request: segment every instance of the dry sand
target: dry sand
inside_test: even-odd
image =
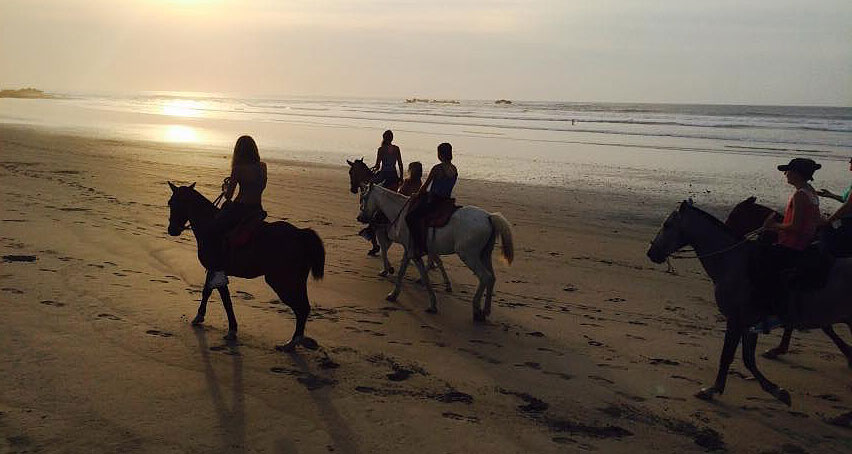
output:
[[[409,279],[397,304],[384,302],[392,282],[378,276],[379,260],[366,257],[367,243],[357,236],[357,199],[348,192],[346,169],[272,161],[265,203],[272,219],[285,218],[298,226],[315,228],[327,248],[326,279],[308,284],[313,310],[307,332],[321,344],[320,350],[279,353],[273,347],[293,334],[293,316],[262,281],[231,280],[241,332],[238,345],[224,344],[225,317],[215,294],[203,330],[190,327],[203,277],[190,232],[177,239],[166,235],[168,180],[183,183],[198,181],[198,188],[212,199],[227,168],[227,149],[211,158],[185,148],[71,137],[28,129],[0,127],[0,250],[7,257],[0,268],[0,348],[0,452],[506,452],[627,451],[848,452],[852,444],[850,428],[827,424],[826,419],[852,411],[852,375],[835,347],[819,332],[796,334],[793,354],[780,361],[759,360],[765,374],[793,392],[791,409],[763,394],[737,359],[725,394],[711,404],[691,396],[714,378],[724,326],[712,301],[711,285],[695,263],[679,262],[677,276],[649,263],[643,254],[660,221],[674,204],[634,194],[579,193],[550,188],[461,181],[458,200],[504,213],[515,228],[516,261],[510,268],[498,262],[494,311],[488,324],[472,324],[470,301],[475,279],[456,257],[445,259],[457,292],[438,292],[440,314],[425,314],[426,293]],[[761,351],[779,340],[774,335],[761,337]],[[399,246],[390,251],[394,262],[399,260]]]

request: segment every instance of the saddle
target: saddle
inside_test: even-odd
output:
[[[260,211],[245,218],[232,230],[226,234],[226,243],[230,249],[234,249],[244,246],[250,242],[258,230],[265,224],[264,220],[268,214],[264,211]]]
[[[423,221],[427,228],[439,228],[445,226],[449,221],[453,214],[462,206],[455,205],[455,198],[450,198],[446,199],[441,199],[434,202],[429,212],[425,214]]]

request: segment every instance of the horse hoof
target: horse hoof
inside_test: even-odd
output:
[[[762,355],[762,357],[769,359],[777,359],[779,356],[787,353],[786,351],[781,349],[777,347],[765,351]]]
[[[191,322],[191,326],[198,326],[202,325],[204,321],[204,317],[199,315],[197,315]]]
[[[448,286],[445,287],[446,294],[447,293],[452,293],[453,291],[452,287],[448,285]]]
[[[235,331],[229,331],[224,337],[223,335],[223,339],[229,341],[235,341],[237,338],[237,332]]]
[[[714,396],[717,392],[716,389],[711,387],[712,388],[703,388],[694,395],[695,397],[705,401],[709,401],[713,400]]]
[[[389,274],[391,275],[395,274],[395,269],[392,267],[390,267],[388,271]]]
[[[275,350],[281,352],[293,352],[295,349],[297,342],[298,341],[292,340],[284,344],[283,344],[275,346]]]
[[[791,406],[791,397],[790,393],[786,390],[782,388],[778,388],[775,392],[772,393],[774,397],[789,407]]]
[[[393,294],[395,293],[391,293],[386,296],[386,300],[390,302],[395,302],[397,299],[397,295]]]
[[[387,277],[389,273],[387,270],[384,270],[379,273],[379,276],[383,277]]]
[[[426,309],[425,308],[425,312],[432,314],[437,314],[438,312],[438,311],[436,307],[430,307]]]
[[[308,337],[303,337],[300,342],[301,345],[305,348],[311,350],[316,350],[320,347],[319,346],[318,342],[312,338]]]

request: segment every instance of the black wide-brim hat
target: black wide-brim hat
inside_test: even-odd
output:
[[[785,165],[780,165],[776,168],[781,171],[795,171],[804,177],[809,180],[813,179],[813,175],[815,171],[821,168],[821,165],[808,158],[795,158]]]

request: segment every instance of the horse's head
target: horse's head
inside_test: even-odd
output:
[[[754,231],[763,226],[764,222],[768,216],[773,215],[776,221],[781,222],[782,216],[772,209],[757,203],[756,202],[756,197],[752,196],[737,204],[731,211],[726,219],[725,224],[737,235],[744,236]]]
[[[196,191],[194,190],[195,182],[188,186],[177,186],[170,182],[168,182],[172,195],[168,202],[170,213],[168,231],[169,235],[174,236],[179,236],[185,228],[190,216],[192,196]]]
[[[684,201],[679,205],[678,209],[672,212],[667,218],[653,240],[647,254],[650,260],[655,263],[662,263],[674,252],[684,247],[689,242],[685,233],[685,220],[688,211],[692,205],[691,201]]]
[[[360,194],[360,209],[359,214],[357,217],[357,221],[363,223],[369,223],[373,218],[378,210],[378,206],[375,200],[375,197],[371,197],[375,191],[375,186],[371,184]]]
[[[352,161],[346,160],[350,167],[349,171],[350,183],[350,191],[354,194],[358,192],[360,188],[368,182],[372,177],[372,172],[368,166],[364,162],[363,158]]]

